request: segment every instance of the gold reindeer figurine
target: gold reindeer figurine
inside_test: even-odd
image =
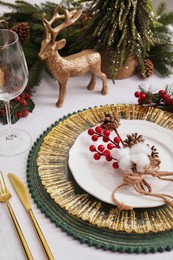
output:
[[[82,12],[81,10],[75,10],[69,11],[65,9],[63,14],[59,14],[59,9],[62,5],[58,5],[54,12],[52,18],[48,21],[43,17],[43,23],[45,30],[45,36],[41,44],[41,48],[38,54],[41,60],[44,60],[47,67],[50,72],[53,76],[59,83],[59,98],[56,104],[57,107],[62,107],[66,93],[66,88],[67,82],[70,77],[77,76],[81,75],[85,73],[90,72],[92,76],[90,81],[87,87],[88,90],[93,90],[95,86],[96,80],[96,76],[100,77],[103,83],[101,93],[106,96],[107,92],[107,78],[105,74],[101,70],[101,57],[99,53],[93,50],[85,50],[75,54],[64,57],[61,57],[58,51],[64,47],[66,43],[66,39],[63,39],[56,41],[56,37],[61,30],[69,26],[75,22],[80,16]],[[59,25],[52,29],[52,25],[56,19],[63,19],[64,21]]]

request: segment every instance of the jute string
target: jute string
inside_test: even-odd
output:
[[[169,178],[169,176],[173,176],[173,172],[163,171],[159,171],[160,165],[160,160],[157,158],[152,158],[151,156],[150,161],[150,165],[145,168],[144,172],[138,172],[136,171],[132,173],[126,172],[124,173],[123,178],[123,182],[113,191],[112,195],[112,199],[113,201],[117,206],[120,210],[130,210],[134,209],[132,207],[125,204],[116,199],[116,192],[121,188],[128,185],[132,185],[137,192],[143,195],[150,196],[158,197],[162,199],[163,199],[164,202],[172,207],[173,207],[173,196],[163,193],[156,193],[152,192],[152,188],[150,184],[145,180],[145,176],[150,175],[154,177],[156,177],[161,180],[168,181],[173,181],[173,178]]]

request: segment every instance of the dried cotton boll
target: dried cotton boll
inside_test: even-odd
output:
[[[145,167],[149,165],[150,163],[149,157],[145,154],[143,153],[138,153],[140,154],[135,154],[131,155],[130,159],[136,164],[136,167],[138,172],[143,172]]]
[[[131,160],[129,156],[125,156],[127,157],[123,157],[120,159],[118,164],[120,169],[124,171],[132,172],[131,168],[132,164]]]
[[[129,157],[130,155],[130,148],[129,147],[125,147],[127,148],[115,149],[116,150],[115,153],[115,157],[118,161],[119,160],[124,157]]]
[[[134,154],[143,153],[147,155],[151,155],[151,148],[145,144],[143,143],[139,143],[134,145],[133,145],[131,149],[131,154]]]

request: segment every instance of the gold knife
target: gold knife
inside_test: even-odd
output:
[[[8,175],[11,182],[22,203],[29,214],[34,225],[36,231],[39,237],[46,254],[49,260],[53,260],[55,259],[49,247],[45,238],[37,221],[32,210],[30,202],[28,190],[27,189],[23,182],[14,174],[13,173],[9,173]]]

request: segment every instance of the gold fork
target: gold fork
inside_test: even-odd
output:
[[[17,219],[9,201],[9,200],[12,196],[6,184],[5,180],[1,171],[0,172],[0,202],[2,202],[6,204],[7,206],[12,219],[15,227],[18,234],[23,247],[25,253],[28,260],[32,260],[34,259],[32,255],[28,245],[21,229]]]

